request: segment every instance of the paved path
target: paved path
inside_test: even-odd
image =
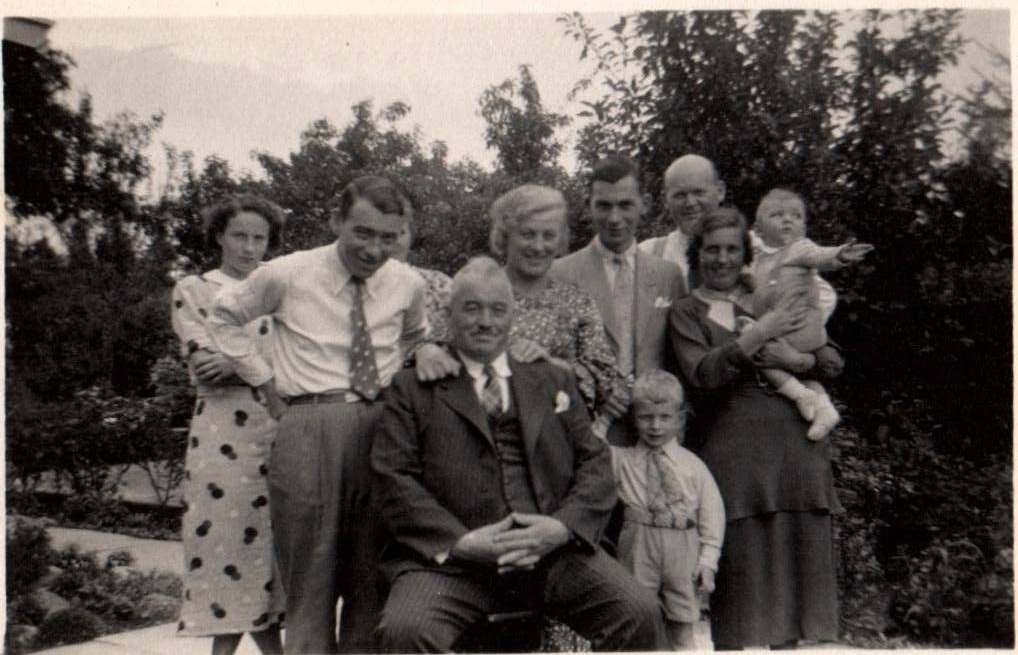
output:
[[[179,575],[183,573],[184,567],[181,542],[146,539],[123,535],[78,529],[49,527],[47,531],[51,539],[51,546],[58,550],[72,544],[77,544],[82,552],[96,552],[101,566],[107,557],[113,551],[126,550],[136,558],[132,566],[141,571],[156,569],[174,572]]]

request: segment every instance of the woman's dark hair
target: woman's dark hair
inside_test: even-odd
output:
[[[711,211],[704,217],[699,230],[690,242],[687,252],[687,257],[690,271],[699,271],[699,252],[702,246],[704,235],[725,228],[735,228],[741,231],[744,253],[744,265],[749,265],[752,261],[752,244],[746,220],[744,216],[736,209],[732,207],[720,207]]]
[[[230,198],[214,205],[203,212],[203,225],[206,242],[210,248],[218,247],[217,237],[224,233],[230,220],[239,213],[250,212],[257,214],[265,219],[269,225],[268,247],[270,251],[278,248],[282,240],[282,231],[285,221],[285,216],[282,210],[275,204],[258,196],[251,194],[242,194]]]
[[[359,199],[363,199],[370,203],[376,210],[384,214],[394,214],[410,218],[413,214],[413,207],[407,193],[396,183],[384,177],[378,176],[363,176],[355,179],[346,186],[341,193],[333,215],[340,221],[345,221],[351,209]]]

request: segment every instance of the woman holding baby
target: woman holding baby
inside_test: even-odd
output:
[[[727,517],[726,536],[711,604],[712,637],[717,649],[739,649],[745,646],[795,647],[800,640],[823,641],[837,638],[838,622],[831,514],[841,510],[833,485],[830,440],[807,438],[810,425],[793,402],[777,393],[761,371],[802,363],[786,344],[775,340],[803,328],[809,312],[801,294],[786,294],[774,308],[752,317],[752,293],[745,287],[743,269],[754,257],[745,218],[735,209],[722,207],[707,215],[689,250],[690,269],[697,272],[702,284],[673,306],[671,318],[672,339],[684,384],[693,397],[701,455],[720,487]]]

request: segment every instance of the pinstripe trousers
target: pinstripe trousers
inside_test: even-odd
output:
[[[369,457],[372,438],[383,405],[379,402],[292,405],[282,417],[269,464],[269,496],[275,546],[284,588],[287,594],[285,653],[310,653],[363,652],[376,650],[372,639],[380,607],[377,566],[378,539],[371,497],[371,473]],[[338,645],[336,637],[336,604],[341,596],[343,600]]]
[[[513,608],[538,609],[568,625],[592,642],[593,649],[601,651],[650,651],[666,649],[663,618],[656,598],[601,549],[591,553],[568,544],[547,556],[534,571],[501,575],[446,566],[408,570],[398,575],[393,581],[378,630],[384,652],[449,652],[461,635],[491,612],[505,610],[504,603],[509,599]]]

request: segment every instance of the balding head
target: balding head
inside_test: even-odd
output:
[[[685,155],[673,161],[666,171],[664,177],[665,206],[674,224],[688,236],[693,236],[698,232],[700,223],[706,213],[716,209],[724,199],[725,188],[717,173],[715,166],[710,160],[698,155]]]

